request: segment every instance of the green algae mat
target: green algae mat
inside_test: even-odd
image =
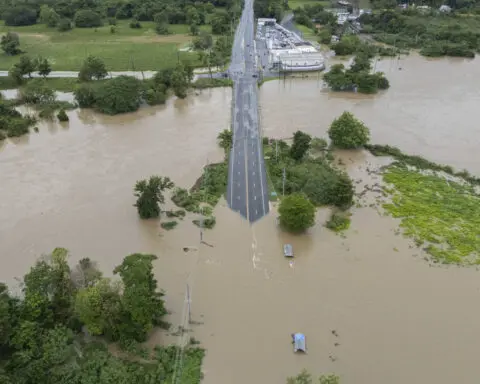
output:
[[[387,168],[384,174],[384,180],[395,188],[385,188],[391,195],[391,202],[383,205],[384,209],[395,218],[399,218],[405,235],[414,239],[417,245],[425,247],[426,252],[437,262],[446,264],[475,265],[480,264],[480,196],[471,184],[452,181],[434,172],[420,172],[398,164]]]

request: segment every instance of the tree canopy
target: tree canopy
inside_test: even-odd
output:
[[[21,298],[10,294],[6,285],[0,283],[0,382],[8,384],[77,384],[146,383],[171,382],[177,351],[176,347],[157,347],[152,351],[135,347],[137,341],[144,341],[149,330],[156,325],[165,313],[162,292],[158,290],[152,271],[156,257],[152,255],[134,254],[127,256],[115,270],[121,280],[114,281],[104,278],[89,258],[83,259],[71,270],[68,263],[68,250],[59,247],[50,254],[37,261],[23,279]],[[184,358],[184,367],[189,373],[189,383],[196,384],[200,383],[200,366],[204,351],[187,345]],[[142,359],[124,359],[112,355],[107,348],[107,341],[119,341],[121,346],[142,355]]]
[[[174,183],[168,177],[152,176],[147,180],[141,180],[136,182],[134,189],[134,193],[137,198],[135,205],[137,208],[139,215],[142,219],[146,219],[159,217],[160,213],[160,204],[164,204],[164,197],[163,193],[166,189],[170,189],[174,187]]]
[[[335,146],[339,148],[352,149],[361,147],[367,144],[370,138],[370,132],[363,122],[354,117],[354,115],[349,112],[344,112],[341,116],[335,119],[332,123],[328,132],[330,138]]]
[[[305,230],[314,225],[315,221],[315,207],[306,197],[301,194],[293,194],[282,198],[278,211],[280,215],[279,219],[282,227],[289,231],[296,232],[300,232]]]

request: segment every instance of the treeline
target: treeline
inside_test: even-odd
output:
[[[165,382],[172,377],[175,361],[176,347],[159,348],[154,351],[140,350],[137,343],[145,340],[152,329],[162,323],[162,318],[166,313],[162,292],[157,290],[157,282],[154,278],[152,262],[157,258],[152,255],[136,254],[128,255],[113,273],[121,278],[114,280],[105,278],[89,258],[82,259],[72,270],[68,263],[68,251],[58,247],[51,254],[39,260],[23,278],[20,295],[12,295],[4,284],[0,284],[0,382],[7,384],[64,384],[150,383]],[[188,348],[185,355],[185,368],[189,378],[188,383],[200,383],[200,365],[203,354],[201,349]],[[142,356],[141,363],[138,359],[124,360],[114,356],[107,349],[107,342],[119,342],[124,349],[134,350]]]
[[[200,1],[187,0],[180,2],[169,0],[141,1],[122,1],[60,0],[52,2],[44,0],[32,1],[18,1],[13,4],[7,0],[0,0],[0,16],[7,26],[22,26],[43,23],[50,27],[65,31],[74,26],[81,28],[98,27],[102,25],[107,21],[114,26],[116,19],[133,19],[129,26],[140,29],[142,21],[155,21],[157,25],[157,32],[163,34],[168,33],[168,24],[186,24],[198,26],[211,23],[213,33],[222,34],[230,31],[233,21],[239,18],[241,11],[240,1],[236,0]],[[217,10],[216,7],[223,7]]]
[[[363,28],[363,32],[372,34],[375,39],[381,42],[401,48],[418,48],[422,55],[434,57],[445,56],[474,57],[476,52],[480,49],[480,20],[476,17],[469,17],[453,14],[437,14],[433,12],[423,13],[413,9],[403,11],[397,10],[387,10],[369,15],[365,14],[360,17]]]
[[[281,21],[284,14],[284,11],[287,6],[287,1],[283,0],[255,0],[254,5],[254,13],[256,18],[263,18],[261,17],[270,18],[275,18],[279,22]]]

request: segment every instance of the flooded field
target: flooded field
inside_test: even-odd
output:
[[[192,297],[192,333],[208,351],[204,364],[205,384],[281,383],[305,367],[315,374],[337,372],[345,384],[476,383],[478,375],[476,352],[480,338],[479,315],[480,282],[476,269],[431,267],[409,241],[395,234],[396,222],[371,208],[356,208],[346,238],[331,233],[322,226],[329,210],[318,211],[318,225],[300,237],[279,232],[275,224],[275,206],[270,215],[252,227],[226,207],[222,200],[216,209],[217,226],[204,234],[205,244],[199,244],[199,231],[187,217],[174,231],[164,232],[156,221],[140,222],[133,206],[132,188],[136,180],[155,174],[170,176],[178,185],[189,187],[199,175],[203,164],[221,159],[223,153],[216,147],[216,135],[229,125],[231,89],[213,89],[181,101],[171,99],[165,107],[149,108],[127,116],[106,117],[87,111],[71,111],[69,124],[42,123],[39,133],[0,144],[0,279],[13,285],[39,255],[61,245],[71,250],[73,262],[85,256],[98,261],[107,274],[129,252],[150,252],[159,255],[156,267],[159,285],[166,290],[171,323],[179,325],[187,282]],[[372,142],[394,144],[401,149],[480,174],[480,162],[476,153],[480,138],[475,107],[479,102],[480,68],[477,61],[443,60],[432,62],[413,56],[396,61],[384,60],[376,65],[391,80],[391,90],[372,97],[321,92],[317,79],[266,82],[260,90],[262,125],[265,135],[285,138],[298,129],[324,137],[332,118],[349,109],[372,128]],[[365,172],[380,161],[365,153],[340,152],[340,156],[355,180],[362,179],[357,188],[376,181]],[[294,331],[307,334],[308,355],[293,355],[290,336]],[[292,265],[282,257],[282,245],[292,243],[297,257]],[[156,334],[151,343],[164,341],[165,335]],[[191,245],[191,253],[182,249]]]

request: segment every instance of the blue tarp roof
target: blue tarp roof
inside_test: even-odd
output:
[[[304,351],[306,350],[306,346],[305,337],[304,335],[300,333],[296,333],[295,335],[294,333],[294,339],[295,351],[299,350]]]

